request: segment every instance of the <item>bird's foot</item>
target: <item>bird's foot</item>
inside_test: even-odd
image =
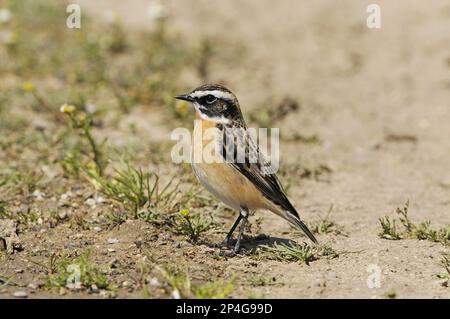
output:
[[[220,256],[225,257],[234,257],[238,254],[237,253],[234,249],[230,250],[221,250],[219,253]]]
[[[233,239],[231,238],[227,238],[221,242],[213,242],[209,244],[209,247],[214,248],[229,248],[233,243]]]

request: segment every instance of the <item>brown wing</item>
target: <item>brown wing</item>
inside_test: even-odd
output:
[[[313,235],[301,220],[296,210],[288,199],[282,186],[276,174],[271,173],[270,163],[266,159],[264,155],[260,151],[252,136],[250,135],[245,127],[238,129],[225,127],[222,131],[222,155],[226,162],[237,170],[256,186],[266,198],[287,212],[287,218],[305,232],[313,242],[318,242]],[[245,147],[247,151],[238,153],[238,145]],[[239,158],[239,154],[243,154],[243,158]]]

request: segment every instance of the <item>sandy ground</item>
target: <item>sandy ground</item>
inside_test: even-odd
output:
[[[438,257],[450,249],[438,243],[415,240],[390,241],[378,238],[379,217],[392,213],[410,199],[410,217],[416,221],[430,219],[435,227],[450,225],[449,119],[450,115],[450,8],[448,1],[376,1],[381,5],[382,29],[369,29],[365,26],[367,5],[374,1],[316,1],[312,2],[253,0],[249,1],[188,0],[168,2],[174,29],[187,39],[197,41],[206,34],[243,50],[242,59],[231,64],[213,63],[210,82],[225,82],[239,97],[244,114],[271,97],[293,96],[301,101],[301,110],[280,122],[281,134],[317,134],[323,142],[314,146],[288,142],[281,144],[281,163],[316,163],[330,167],[333,171],[326,180],[305,179],[292,181],[289,191],[291,198],[305,220],[313,219],[333,205],[332,218],[346,229],[348,236],[318,236],[321,241],[329,241],[337,250],[352,252],[331,260],[319,260],[308,266],[294,263],[264,262],[254,265],[252,260],[246,257],[228,260],[225,273],[253,272],[276,277],[279,285],[259,288],[266,297],[283,298],[380,298],[390,291],[400,298],[450,298],[450,288],[443,287],[436,275],[442,272]],[[152,28],[146,16],[147,1],[96,1],[78,0],[90,15],[104,18],[109,9],[116,11],[130,28]],[[288,225],[276,216],[261,212],[264,219],[261,232],[277,237],[290,238]],[[377,265],[381,272],[381,287],[370,289],[367,284],[369,265]],[[185,83],[193,88],[202,83]],[[126,227],[119,230],[120,234],[128,231]]]

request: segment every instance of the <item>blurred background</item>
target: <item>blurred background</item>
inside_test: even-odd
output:
[[[123,248],[114,248],[117,252],[93,253],[93,261],[108,263],[113,256],[126,260],[126,244],[141,240],[153,254],[169,255],[160,245],[171,244],[183,231],[174,235],[167,230],[178,222],[161,216],[173,216],[186,209],[195,216],[201,213],[217,214],[216,227],[209,226],[203,238],[220,237],[234,216],[200,189],[188,165],[174,165],[170,159],[170,132],[177,127],[192,127],[193,114],[188,105],[176,102],[173,97],[208,82],[224,84],[238,96],[244,115],[251,127],[281,127],[281,179],[305,220],[314,220],[332,210],[333,221],[346,229],[346,236],[319,234],[323,240],[348,251],[364,251],[347,259],[319,262],[317,267],[304,273],[295,271],[297,265],[285,264],[273,276],[294,284],[254,289],[267,296],[302,297],[378,297],[392,290],[401,296],[425,297],[448,296],[448,292],[429,277],[439,268],[434,262],[415,258],[401,246],[379,239],[379,218],[410,201],[410,216],[418,221],[429,220],[438,228],[450,224],[450,172],[448,168],[450,149],[450,3],[446,1],[376,1],[381,9],[381,29],[367,28],[367,6],[375,1],[293,1],[143,0],[121,1],[117,0],[73,1],[81,7],[81,29],[66,27],[68,2],[56,0],[0,0],[0,218],[18,222],[20,245],[44,260],[69,243],[75,243],[76,256],[84,250],[82,240],[103,244],[115,236],[123,236]],[[250,234],[264,233],[284,238],[291,236],[290,227],[275,216],[261,213],[253,221]],[[382,264],[391,280],[380,290],[367,290],[364,277],[368,258]],[[184,251],[171,257],[173,263],[187,263],[198,271],[191,274],[201,281],[202,264],[213,262],[198,253]],[[1,266],[6,274],[25,268],[24,281],[34,282],[39,271],[20,260],[20,256]],[[441,252],[441,246],[405,242],[420,256]],[[222,278],[240,265],[223,260],[220,269],[209,276]],[[328,278],[331,266],[339,284],[328,288],[316,285],[317,278]],[[153,188],[145,183],[147,177],[161,189],[173,190],[174,197],[163,192],[155,199],[147,191]],[[163,244],[148,237],[146,226],[152,234],[170,233]],[[119,289],[118,296],[142,292],[137,285]],[[243,291],[252,285],[240,282],[232,296],[249,297]],[[124,274],[107,275],[110,281],[122,288]],[[138,273],[137,261],[133,259],[124,268]],[[33,247],[35,236],[41,236],[44,247]],[[402,268],[405,263],[414,269],[411,283],[408,271]],[[264,274],[272,266],[263,264],[256,275]],[[183,259],[187,253],[196,256],[191,262]],[[133,255],[145,255],[139,245]],[[150,296],[171,296],[165,291]],[[123,231],[114,227],[128,224]]]

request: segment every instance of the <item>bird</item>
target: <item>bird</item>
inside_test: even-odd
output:
[[[240,251],[241,243],[250,212],[262,209],[270,211],[283,218],[306,234],[313,243],[319,243],[316,238],[300,218],[298,213],[287,197],[286,193],[276,174],[267,169],[269,163],[249,134],[246,134],[247,127],[238,100],[234,94],[224,86],[217,84],[203,84],[189,93],[176,96],[176,99],[186,101],[192,104],[195,110],[197,123],[202,123],[197,129],[194,125],[194,130],[199,129],[201,134],[212,127],[217,133],[211,137],[203,137],[201,143],[193,141],[191,148],[191,162],[193,170],[200,183],[212,194],[233,210],[239,211],[239,215],[229,231],[225,239],[217,246],[230,248],[233,234],[240,223],[238,236],[234,247],[225,253],[230,256],[236,256]],[[214,161],[193,160],[203,149],[205,142],[212,142],[215,146],[213,154]],[[236,150],[240,147],[249,150],[245,154],[244,160],[238,160]],[[257,153],[257,161],[249,159],[252,151]]]

